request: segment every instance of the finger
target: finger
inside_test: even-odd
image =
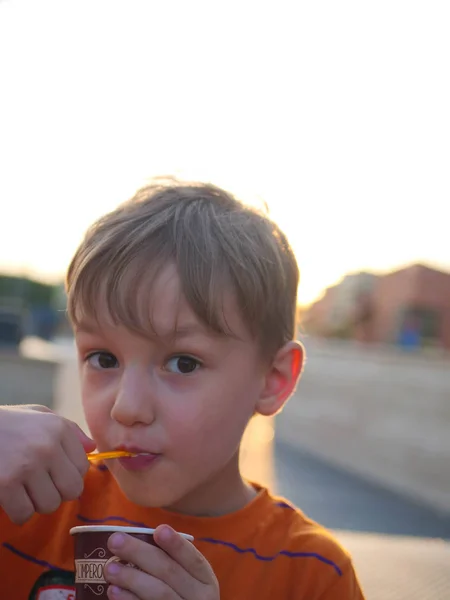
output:
[[[35,508],[24,487],[24,486],[14,488],[10,489],[5,497],[0,499],[0,504],[3,508],[5,512],[13,523],[21,525],[30,519],[35,514]]]
[[[29,404],[31,405],[24,405],[23,408],[25,409],[32,410],[37,412],[54,413],[50,408],[43,405]]]
[[[137,597],[140,600],[182,600],[180,596],[164,582],[140,570],[114,562],[109,564],[106,570],[106,578],[109,583],[113,584],[113,589],[109,594],[111,598],[123,599],[122,592],[124,590],[131,593],[131,598]],[[115,587],[121,590],[114,590]]]
[[[73,429],[72,426],[63,438],[61,444],[67,456],[77,469],[80,475],[84,478],[89,468],[89,462],[86,455],[86,451],[78,436],[73,434]]]
[[[111,600],[139,600],[139,598],[134,594],[128,591],[118,587],[119,586],[109,585],[107,592],[107,597]]]
[[[161,549],[148,543],[128,535],[117,533],[111,535],[108,541],[108,547],[113,554],[137,567],[146,573],[163,582],[184,598],[195,598],[199,596],[200,588],[201,584],[188,573],[185,569],[169,556]]]
[[[62,501],[61,496],[50,476],[45,470],[38,470],[30,475],[27,479],[25,486],[28,495],[34,506],[36,512],[43,514],[49,514],[56,511],[59,507]]]
[[[65,453],[63,449],[61,449],[54,458],[53,462],[50,467],[49,473],[52,480],[63,501],[68,501],[79,498],[82,493],[84,485],[83,477],[81,475],[78,469]]]
[[[192,577],[205,584],[211,584],[215,577],[212,567],[205,558],[195,547],[191,542],[183,537],[167,525],[162,525],[157,527],[154,534],[154,538],[159,547],[161,548],[189,573]]]
[[[96,447],[96,442],[90,438],[75,422],[68,420],[70,419],[65,419],[68,424],[73,431],[84,448],[85,452],[92,452]]]

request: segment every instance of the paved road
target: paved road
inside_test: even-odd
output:
[[[276,442],[274,447],[275,461],[275,486],[279,493],[289,498],[309,516],[330,528],[404,536],[439,537],[450,539],[450,517],[445,517],[430,509],[379,486],[367,482],[343,470],[337,469],[305,452],[296,449],[282,442]]]

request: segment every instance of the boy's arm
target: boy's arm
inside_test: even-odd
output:
[[[354,569],[352,563],[349,561],[341,576],[333,584],[328,587],[318,600],[365,600],[362,590]]]

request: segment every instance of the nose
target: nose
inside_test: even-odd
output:
[[[151,376],[147,370],[138,366],[131,366],[124,369],[120,384],[111,413],[112,419],[121,424],[128,427],[139,424],[144,425],[150,425],[155,419],[155,415],[151,381]]]

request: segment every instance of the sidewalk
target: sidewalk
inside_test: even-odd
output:
[[[450,600],[450,544],[441,540],[336,531],[337,537],[352,554],[362,587],[368,600]]]

